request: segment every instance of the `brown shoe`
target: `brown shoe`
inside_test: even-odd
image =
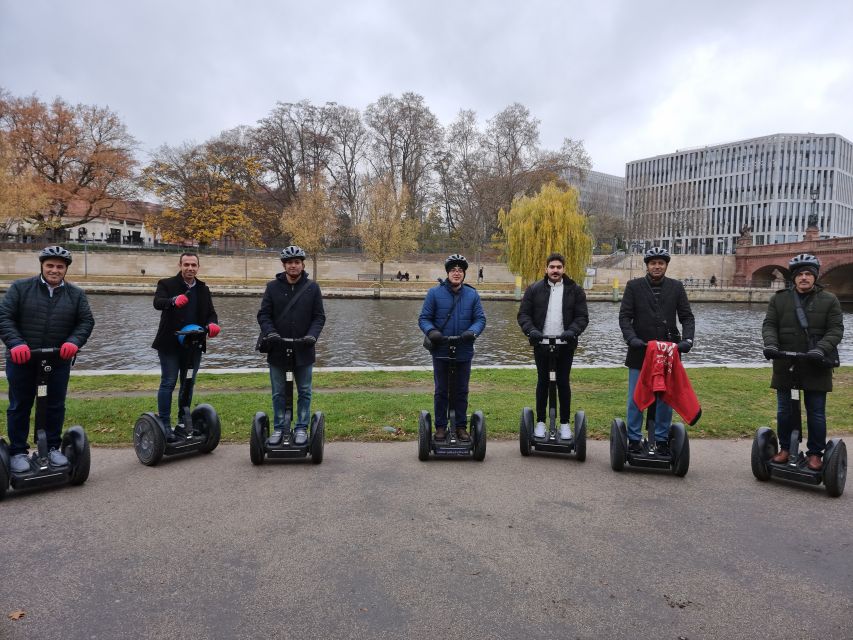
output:
[[[465,427],[458,427],[456,430],[456,436],[459,441],[466,442],[470,442],[470,437]]]
[[[783,464],[788,462],[789,458],[789,452],[783,449],[778,453],[771,458],[771,462]]]
[[[445,440],[447,435],[446,428],[442,427],[436,427],[435,431],[434,440]]]
[[[822,462],[821,457],[815,454],[809,454],[807,457],[807,465],[810,470],[817,471],[821,470],[822,466]]]

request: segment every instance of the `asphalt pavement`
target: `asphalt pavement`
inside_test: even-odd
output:
[[[0,576],[0,638],[116,639],[121,638],[604,638],[853,638],[853,500],[849,492],[834,500],[820,488],[754,480],[749,467],[750,441],[691,441],[692,463],[686,478],[635,469],[611,471],[607,442],[590,442],[587,462],[540,454],[522,459],[515,442],[489,442],[486,460],[417,460],[417,443],[328,443],[321,466],[300,461],[251,465],[247,445],[223,445],[211,454],[167,460],[152,469],[139,464],[132,449],[94,449],[90,479],[84,486],[10,493],[0,505],[3,570]]]

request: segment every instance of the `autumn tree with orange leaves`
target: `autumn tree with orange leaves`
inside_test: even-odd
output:
[[[133,178],[135,141],[117,115],[107,108],[90,105],[71,105],[57,97],[50,105],[33,96],[24,98],[13,97],[6,92],[0,92],[0,128],[10,149],[15,175],[26,177],[46,201],[48,206],[24,213],[22,219],[34,225],[37,231],[59,239],[64,238],[64,230],[87,222],[109,211],[117,203],[133,196],[135,189]],[[69,220],[69,212],[74,202],[74,218]]]
[[[283,212],[281,228],[290,237],[292,242],[305,250],[312,260],[312,275],[317,279],[317,261],[320,254],[327,249],[337,228],[337,213],[329,194],[328,185],[318,172]]]

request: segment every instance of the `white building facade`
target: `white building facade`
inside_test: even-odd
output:
[[[816,220],[821,238],[853,236],[853,144],[838,134],[775,134],[726,144],[677,151],[671,154],[629,162],[626,166],[626,213],[633,245],[638,250],[652,246],[662,246],[674,253],[705,254],[733,254],[738,237],[751,232],[753,245],[775,244],[802,240],[809,222]]]

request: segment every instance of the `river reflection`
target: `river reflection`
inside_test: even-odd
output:
[[[317,346],[318,366],[389,366],[430,365],[430,355],[422,346],[422,335],[416,325],[422,302],[418,300],[360,300],[326,299],[327,322]],[[156,353],[151,347],[160,318],[149,296],[89,295],[96,321],[95,331],[77,363],[77,369],[158,369],[159,365]],[[760,331],[766,304],[696,304],[692,306],[697,322],[696,345],[687,357],[687,362],[697,364],[762,363]],[[253,350],[258,332],[256,316],[260,298],[219,297],[214,299],[222,328],[221,336],[210,341],[203,368],[265,367],[264,357]],[[532,364],[531,350],[515,321],[519,303],[508,301],[483,301],[488,326],[476,345],[476,366]],[[589,304],[591,322],[581,339],[575,363],[590,365],[612,365],[624,363],[625,349],[618,326],[618,304],[595,302]],[[843,363],[853,362],[853,312],[845,308],[845,339],[841,345],[840,356]]]

